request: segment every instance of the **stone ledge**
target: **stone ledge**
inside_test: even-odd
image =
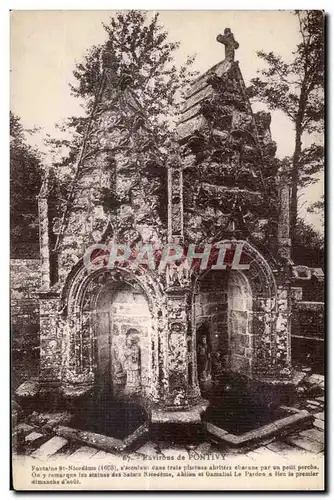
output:
[[[123,442],[125,449],[131,446],[140,438],[145,437],[143,436],[148,437],[149,433],[149,428],[147,422],[139,427],[131,434],[124,439]]]
[[[138,439],[148,434],[148,428],[147,424],[143,424],[132,433],[122,440],[96,433],[81,430],[65,426],[57,426],[52,430],[56,435],[83,445],[87,445],[107,452],[121,452],[133,445]]]
[[[179,423],[197,423],[197,424],[201,423],[201,414],[198,409],[194,410],[193,409],[188,411],[171,411],[157,410],[153,410],[151,416],[151,424],[164,424],[168,423],[172,424]]]
[[[188,423],[195,424],[201,424],[202,422],[201,416],[209,405],[209,401],[203,400],[188,409],[178,411],[178,410],[153,409],[151,413],[151,418],[150,420],[152,424],[169,424],[167,423],[176,424]]]
[[[294,309],[300,311],[306,311],[323,312],[324,310],[324,302],[308,301],[301,301],[294,304]]]
[[[234,435],[210,423],[205,423],[205,428],[208,433],[231,446],[238,447],[247,444],[256,442],[270,437],[279,436],[288,432],[295,431],[296,427],[303,428],[313,420],[313,416],[306,410],[298,411],[292,415],[283,418],[254,430],[245,433],[240,435]]]
[[[58,426],[53,429],[56,435],[70,440],[97,448],[106,451],[121,451],[123,448],[123,441],[118,439],[96,433],[76,429],[65,426]]]

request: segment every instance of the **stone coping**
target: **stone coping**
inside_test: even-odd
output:
[[[151,420],[150,420],[152,424],[163,424],[167,423],[174,424],[201,424],[202,420],[201,416],[207,408],[209,404],[208,400],[193,406],[188,409],[182,410],[170,410],[170,411],[163,409],[153,409],[151,412]]]
[[[146,423],[139,427],[132,433],[122,440],[100,434],[82,430],[60,425],[53,428],[53,430],[56,435],[79,443],[85,445],[91,446],[106,452],[120,452],[125,450],[135,443],[139,438],[148,435],[148,424]]]
[[[201,424],[201,415],[198,410],[182,411],[174,411],[152,410],[151,421],[152,424],[161,423],[181,423],[185,424],[190,423],[196,423]]]
[[[324,310],[324,306],[325,306],[324,302],[308,301],[298,301],[294,306],[294,308],[300,311],[320,311],[320,312]]]
[[[205,426],[207,432],[221,441],[233,447],[237,447],[259,441],[277,435],[281,435],[289,432],[297,427],[304,427],[313,421],[314,417],[306,410],[299,410],[285,406],[281,406],[278,408],[290,412],[294,412],[293,414],[275,421],[271,423],[240,435],[235,435],[206,421]]]

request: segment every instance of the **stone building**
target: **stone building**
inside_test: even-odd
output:
[[[289,225],[289,186],[283,172],[278,172],[268,113],[253,113],[235,54],[238,44],[228,28],[216,40],[225,45],[225,59],[194,81],[185,103],[176,132],[182,162],[168,161],[164,194],[156,190],[147,198],[140,185],[132,191],[131,203],[117,208],[124,220],[130,221],[121,234],[96,196],[96,190],[103,189],[118,193],[126,188],[126,159],[118,153],[111,158],[102,151],[98,161],[87,158],[77,169],[62,220],[55,224],[53,214],[55,201],[51,173],[45,180],[39,199],[42,286],[39,293],[40,311],[40,392],[70,402],[107,384],[115,399],[132,399],[145,408],[152,422],[198,422],[208,404],[211,388],[223,388],[226,374],[240,378],[251,393],[261,395],[269,401],[281,401],[292,386],[291,351],[291,271]],[[198,254],[209,244],[218,251],[224,244],[227,249],[225,269],[185,267],[177,261],[162,271],[148,269],[144,266],[118,266],[87,269],[83,256],[91,244],[103,245],[111,241],[120,241],[132,246],[150,244],[158,251],[166,244],[195,245]],[[96,132],[97,148],[120,140],[112,108],[108,104],[111,98],[107,78],[102,94],[103,107],[91,125]],[[159,196],[166,196],[165,214],[156,207]],[[124,90],[124,107],[133,106],[130,94]],[[233,265],[236,252],[241,252],[240,266]]]

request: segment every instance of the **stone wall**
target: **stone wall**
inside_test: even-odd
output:
[[[196,323],[199,329],[205,325],[209,334],[209,341],[212,358],[212,368],[214,372],[218,363],[222,362],[222,368],[245,374],[250,374],[253,354],[253,339],[251,326],[252,314],[252,301],[251,292],[244,277],[237,272],[227,273],[211,272],[201,284],[200,292],[196,298],[195,306],[196,310]]]
[[[292,321],[292,361],[295,366],[304,365],[309,366],[319,373],[323,373],[324,347],[325,338],[324,337],[324,330],[325,326],[324,319],[324,302],[301,301],[296,303],[293,308]]]
[[[39,303],[35,294],[40,286],[40,261],[37,259],[11,259],[10,264],[11,313],[11,318],[12,340],[14,349],[29,349],[29,347],[37,347],[39,344]]]
[[[292,329],[292,336],[301,336],[309,338],[322,339],[324,338],[324,303],[322,302],[301,301],[295,305],[293,310]]]
[[[320,281],[313,276],[308,280],[299,280],[295,279],[293,283],[295,287],[300,287],[302,290],[302,300],[310,302],[313,301],[320,302],[324,302],[324,294],[325,292],[324,281]]]
[[[230,351],[231,357],[231,371],[249,374],[252,366],[253,348],[252,313],[252,295],[246,278],[239,273],[231,273],[228,285],[229,311],[230,311],[229,318],[230,339],[231,347]]]
[[[212,353],[220,352],[222,358],[223,366],[227,366],[229,355],[228,308],[228,304],[226,280],[215,280],[215,273],[211,273],[203,283],[201,283],[200,292],[196,297],[195,307],[196,309],[196,321],[197,331],[203,324],[209,334],[209,347]]]

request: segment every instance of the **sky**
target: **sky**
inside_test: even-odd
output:
[[[81,61],[87,49],[93,45],[103,43],[107,35],[101,23],[107,23],[113,11],[72,10],[52,11],[34,10],[36,11],[12,11],[11,16],[11,75],[10,102],[11,110],[20,117],[25,128],[42,127],[43,133],[56,134],[55,123],[60,122],[69,116],[82,114],[79,100],[70,95],[69,83],[74,81],[72,73],[76,62]],[[170,41],[180,41],[181,45],[175,58],[176,65],[184,63],[188,55],[197,54],[193,68],[203,73],[224,58],[224,46],[216,42],[217,33],[223,33],[225,27],[230,27],[239,45],[235,58],[239,63],[246,85],[257,75],[257,70],[266,66],[256,55],[257,50],[273,51],[281,55],[284,60],[289,61],[292,57],[292,53],[299,41],[298,19],[288,11],[177,11],[160,11],[160,21],[168,32]],[[280,111],[272,112],[271,130],[273,138],[278,144],[277,154],[280,158],[292,154],[294,145],[293,125]],[[320,173],[318,182],[303,191],[300,203],[300,214],[317,229],[321,228],[319,216],[307,213],[306,208],[310,203],[319,199],[323,192],[323,175]],[[41,140],[39,136],[29,139],[42,149]],[[265,107],[258,105],[252,107],[256,111]],[[156,11],[149,11],[149,15],[154,15]]]

